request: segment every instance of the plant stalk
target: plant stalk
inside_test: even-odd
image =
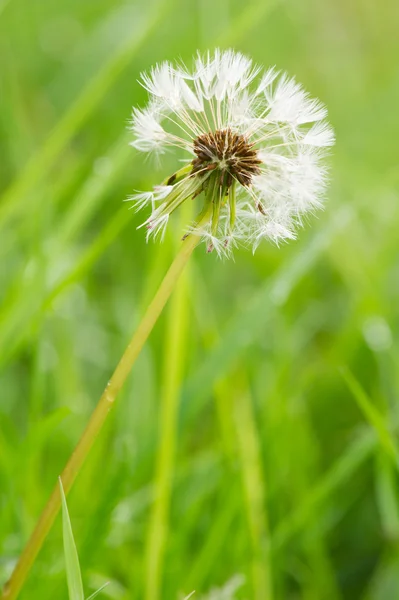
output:
[[[110,411],[113,407],[118,394],[125,382],[139,354],[161,313],[173,290],[177,281],[195,248],[201,239],[192,233],[183,241],[181,249],[172,263],[145,314],[120,360],[99,401],[79,441],[60,476],[65,493],[69,492],[94,442],[101,430]],[[61,498],[58,480],[31,536],[23,551],[9,580],[5,585],[2,593],[1,600],[15,600],[23,586],[31,568],[52,526],[61,506]],[[208,213],[201,218],[201,222],[208,218]]]

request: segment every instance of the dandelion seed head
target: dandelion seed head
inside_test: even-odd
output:
[[[260,173],[260,167],[261,161],[258,157],[257,152],[249,141],[241,134],[236,133],[229,129],[219,130],[200,135],[193,141],[194,152],[196,157],[192,162],[193,167],[192,174],[203,171],[219,171],[219,176],[222,183],[229,189],[235,179],[237,181],[244,186],[250,185],[253,176]]]
[[[312,98],[294,79],[272,67],[264,71],[243,54],[230,50],[216,50],[212,53],[197,54],[192,71],[184,66],[163,62],[142,75],[141,83],[149,93],[149,104],[143,109],[134,109],[132,119],[133,145],[138,151],[160,155],[168,149],[177,151],[176,161],[185,161],[183,166],[150,192],[138,192],[130,198],[136,211],[151,206],[151,214],[143,225],[147,230],[147,238],[163,238],[171,214],[186,200],[193,198],[201,217],[187,228],[187,233],[194,233],[200,237],[209,252],[214,251],[220,256],[231,256],[234,247],[251,244],[254,251],[264,238],[278,244],[285,240],[295,239],[295,229],[302,224],[304,216],[321,207],[328,177],[324,159],[335,140],[333,131],[326,120],[327,110],[319,100]]]

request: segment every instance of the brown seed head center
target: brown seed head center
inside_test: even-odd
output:
[[[201,135],[194,140],[194,152],[196,156],[192,163],[193,167],[192,173],[204,173],[211,170],[218,169],[221,173],[221,184],[225,184],[228,189],[235,178],[243,186],[249,186],[253,176],[259,174],[261,161],[259,159],[253,143],[249,142],[245,136],[234,132],[230,129],[223,129]]]

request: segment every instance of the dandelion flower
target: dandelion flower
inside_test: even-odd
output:
[[[184,66],[163,62],[142,76],[142,84],[150,95],[148,105],[143,109],[134,109],[131,126],[134,137],[132,144],[139,151],[160,155],[169,150],[175,151],[178,159],[185,161],[185,165],[151,191],[135,193],[131,198],[137,210],[150,206],[151,214],[143,224],[147,229],[147,237],[163,238],[171,214],[188,199],[194,199],[199,211],[197,219],[187,227],[186,233],[194,233],[204,241],[208,252],[214,250],[220,255],[229,255],[235,246],[250,243],[254,251],[265,237],[276,243],[294,238],[296,227],[302,224],[304,215],[321,207],[327,176],[323,162],[328,148],[334,144],[334,132],[326,120],[327,110],[321,102],[310,97],[296,81],[272,67],[263,72],[247,57],[232,50],[216,50],[213,54],[197,55],[192,73]]]
[[[176,161],[184,159],[185,165],[149,191],[136,192],[131,199],[136,210],[151,208],[151,214],[143,224],[147,229],[148,237],[163,239],[171,214],[187,200],[197,204],[198,217],[185,228],[184,237],[189,236],[172,263],[109,381],[78,444],[59,478],[71,485],[103,425],[131,369],[157,321],[197,243],[204,240],[208,252],[214,251],[220,256],[229,256],[238,244],[252,245],[254,251],[265,237],[277,243],[294,238],[296,226],[302,224],[304,216],[321,206],[326,182],[326,169],[322,162],[327,150],[334,142],[334,134],[326,119],[327,109],[317,100],[311,98],[297,82],[273,68],[263,71],[248,58],[238,52],[216,50],[213,54],[197,55],[192,73],[183,65],[161,63],[142,76],[142,84],[150,94],[148,105],[143,109],[134,109],[131,126],[134,138],[132,145],[140,152],[161,155],[168,150],[176,151]],[[57,484],[5,588],[6,597],[16,598],[61,506],[61,498]],[[221,590],[222,595],[233,594],[237,586],[237,579]]]

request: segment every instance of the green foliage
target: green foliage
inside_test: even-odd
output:
[[[180,231],[177,215],[164,243],[145,245],[143,230],[135,231],[141,219],[122,202],[134,189],[147,189],[178,168],[176,157],[166,154],[161,165],[143,159],[128,144],[127,124],[132,105],[143,105],[146,93],[136,81],[140,71],[165,58],[189,60],[197,49],[232,46],[253,56],[256,62],[285,69],[327,104],[338,141],[331,158],[331,183],[325,213],[307,222],[297,241],[277,249],[265,243],[255,256],[242,250],[228,263],[197,249],[183,284],[153,332],[106,427],[68,497],[85,585],[96,590],[111,580],[103,595],[114,600],[165,600],[188,596],[206,598],[241,573],[246,579],[233,598],[261,600],[391,600],[399,595],[399,501],[397,455],[399,368],[398,188],[399,9],[397,1],[257,0],[147,0],[79,2],[75,0],[0,0],[0,189],[0,534],[0,584],[7,578],[130,335],[177,249]],[[55,525],[21,595],[21,600],[67,598],[60,519]],[[69,557],[75,555],[69,528]]]

